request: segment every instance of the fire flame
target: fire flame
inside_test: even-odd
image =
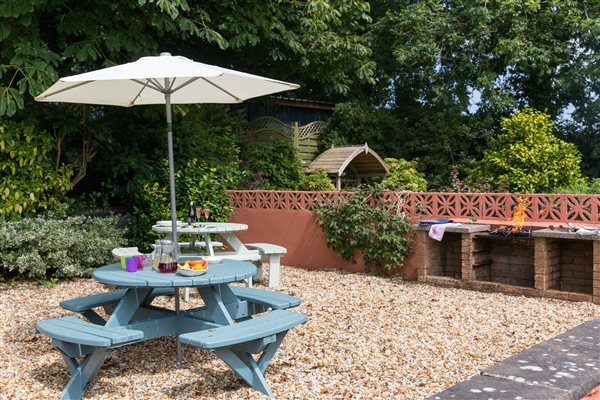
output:
[[[519,197],[518,202],[513,214],[512,223],[511,233],[515,233],[520,231],[524,228],[526,213],[527,208],[530,203],[530,199],[523,197]]]

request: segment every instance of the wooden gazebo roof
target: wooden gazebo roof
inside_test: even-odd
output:
[[[311,173],[323,168],[329,175],[336,178],[336,186],[339,191],[341,187],[341,176],[350,164],[357,177],[387,176],[389,172],[385,162],[365,143],[364,145],[341,147],[332,147],[321,154],[307,167],[306,172]]]

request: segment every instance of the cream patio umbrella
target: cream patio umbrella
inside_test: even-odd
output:
[[[298,89],[298,85],[201,63],[179,56],[173,56],[169,53],[161,53],[160,56],[143,57],[134,62],[62,78],[34,99],[43,102],[61,102],[106,105],[129,107],[137,105],[165,104],[166,112],[172,229],[174,241],[177,244],[176,209],[172,131],[171,104],[214,103],[240,103],[247,99],[284,91]]]

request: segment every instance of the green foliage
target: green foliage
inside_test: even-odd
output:
[[[18,124],[5,120],[0,122],[0,175],[3,179],[0,183],[0,217],[12,217],[31,214],[54,205],[72,188],[71,179],[73,171],[71,167],[67,166],[56,167],[54,157],[55,143],[52,137],[45,132],[37,130],[30,124],[22,123]]]
[[[386,107],[397,121],[397,132],[386,134],[386,142],[398,148],[395,153],[381,152],[383,156],[398,156],[408,159],[419,159],[419,165],[426,174],[429,185],[437,188],[445,184],[451,167],[458,167],[462,174],[476,159],[480,159],[501,119],[522,108],[547,109],[555,122],[566,109],[571,109],[573,133],[567,140],[574,142],[583,132],[598,148],[600,105],[600,72],[596,62],[600,49],[599,34],[600,3],[573,1],[526,1],[512,0],[491,2],[480,0],[432,1],[371,2],[374,23],[371,29],[371,46],[377,66],[376,85],[365,96]],[[600,159],[590,145],[587,152],[588,168],[598,170],[591,161]]]
[[[59,75],[69,75],[96,68],[134,60],[143,55],[156,54],[158,50],[175,48],[187,57],[208,60],[227,66],[235,64],[238,69],[267,73],[281,79],[293,77],[303,83],[313,82],[326,94],[346,94],[355,82],[373,82],[374,63],[369,59],[365,25],[371,22],[369,2],[361,0],[286,2],[264,0],[252,1],[252,12],[248,12],[247,4],[231,0],[215,2],[190,2],[183,0],[130,0],[126,1],[98,0],[91,5],[65,0],[42,0],[38,1],[4,0],[0,9],[0,39],[4,45],[0,52],[0,116],[10,116],[23,107],[28,98],[38,94],[56,80]]]
[[[81,184],[82,190],[91,191],[100,191],[107,196],[113,206],[129,209],[132,204],[129,199],[140,194],[145,183],[156,181],[157,169],[161,169],[168,152],[164,107],[151,107],[113,108],[104,109],[104,118],[107,128],[111,133],[110,143],[102,144],[98,149],[98,154],[88,168],[86,178]],[[229,114],[227,105],[180,105],[173,108],[173,133],[175,168],[183,168],[188,160],[196,158],[221,169],[232,169],[226,174],[234,176],[242,175],[238,165],[239,147],[236,133],[241,123],[240,116]]]
[[[324,169],[319,169],[313,173],[302,176],[299,186],[299,190],[310,191],[336,191],[336,187],[332,182],[330,177],[329,177]]]
[[[247,169],[252,173],[252,181],[247,184],[254,189],[276,190],[297,190],[303,175],[302,166],[297,149],[290,142],[282,140],[277,140],[269,144],[259,144],[249,145],[248,151],[244,156]]]
[[[600,194],[600,177],[595,179],[585,180],[580,183],[573,184],[568,186],[559,188],[557,191],[559,193],[584,194]]]
[[[321,228],[325,234],[327,245],[343,258],[355,262],[358,253],[362,253],[367,267],[375,271],[391,270],[401,265],[409,250],[411,241],[410,234],[410,220],[399,212],[400,207],[385,194],[381,187],[361,187],[347,200],[339,200],[330,204],[320,204],[316,210]]]
[[[355,145],[367,143],[380,155],[394,154],[394,149],[386,143],[386,137],[393,137],[397,131],[396,122],[392,116],[387,110],[375,107],[371,104],[363,102],[336,103],[333,114],[328,123],[322,144],[324,150],[331,147],[331,145],[339,146],[350,145]]]
[[[94,268],[112,262],[111,249],[125,245],[124,231],[116,228],[117,216],[113,216],[98,218],[86,218],[79,216],[62,219],[30,218],[24,218],[18,221],[0,221],[0,274],[5,275],[18,275],[50,281],[54,278],[90,276]]]
[[[527,193],[532,193],[538,191],[546,191],[563,186],[573,185],[581,182],[581,175],[579,166],[581,155],[573,144],[558,139],[552,134],[553,126],[549,115],[532,109],[525,109],[516,113],[510,118],[502,119],[503,132],[495,138],[492,148],[486,152],[482,164],[481,174],[491,178],[492,183],[498,185],[504,182],[511,191]]]
[[[194,202],[197,207],[210,208],[210,219],[214,221],[227,221],[233,210],[228,206],[229,200],[226,190],[236,186],[238,177],[232,168],[215,168],[204,161],[193,158],[177,168],[175,174],[175,186],[178,220],[186,221],[189,202]],[[165,161],[160,168],[156,168],[154,178],[145,182],[138,194],[132,196],[133,212],[128,215],[131,237],[130,241],[136,246],[147,249],[159,236],[150,229],[158,220],[170,220],[171,216],[170,211],[168,169],[168,165]]]
[[[383,180],[382,184],[386,189],[395,190],[426,191],[427,189],[427,181],[424,179],[423,174],[417,171],[417,166],[415,161],[407,161],[403,159],[385,158],[384,160],[388,167],[390,172],[390,176]]]

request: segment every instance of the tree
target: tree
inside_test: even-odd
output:
[[[374,22],[370,31],[371,45],[377,66],[375,87],[365,90],[379,105],[388,109],[398,122],[400,134],[386,139],[407,151],[400,156],[411,160],[418,157],[431,185],[439,187],[440,177],[448,175],[450,169],[457,166],[464,170],[480,157],[498,128],[500,120],[523,108],[547,109],[553,120],[557,121],[564,111],[574,107],[573,120],[577,125],[568,139],[573,142],[580,133],[587,132],[588,137],[598,137],[598,116],[600,112],[600,73],[597,67],[600,31],[600,2],[566,0],[496,1],[475,0],[375,1],[371,2]]]
[[[361,0],[316,0],[287,2],[264,0],[254,1],[251,6],[233,1],[189,3],[185,0],[130,0],[122,1],[98,0],[90,4],[69,0],[3,0],[0,4],[0,39],[4,45],[0,53],[0,116],[11,116],[29,100],[57,79],[58,75],[67,75],[131,60],[166,49],[201,61],[212,62],[256,73],[267,73],[282,79],[313,83],[305,90],[317,96],[324,96],[347,93],[354,81],[372,82],[374,68],[366,42],[363,25],[370,22],[368,2]]]
[[[549,115],[532,109],[525,109],[516,113],[510,118],[503,118],[502,125],[504,131],[496,137],[490,150],[486,152],[481,164],[482,168],[480,172],[495,184],[507,184],[511,191],[526,193],[549,190],[560,187],[574,185],[582,182],[579,164],[581,159],[581,155],[574,144],[565,142],[552,135],[553,125]]]

